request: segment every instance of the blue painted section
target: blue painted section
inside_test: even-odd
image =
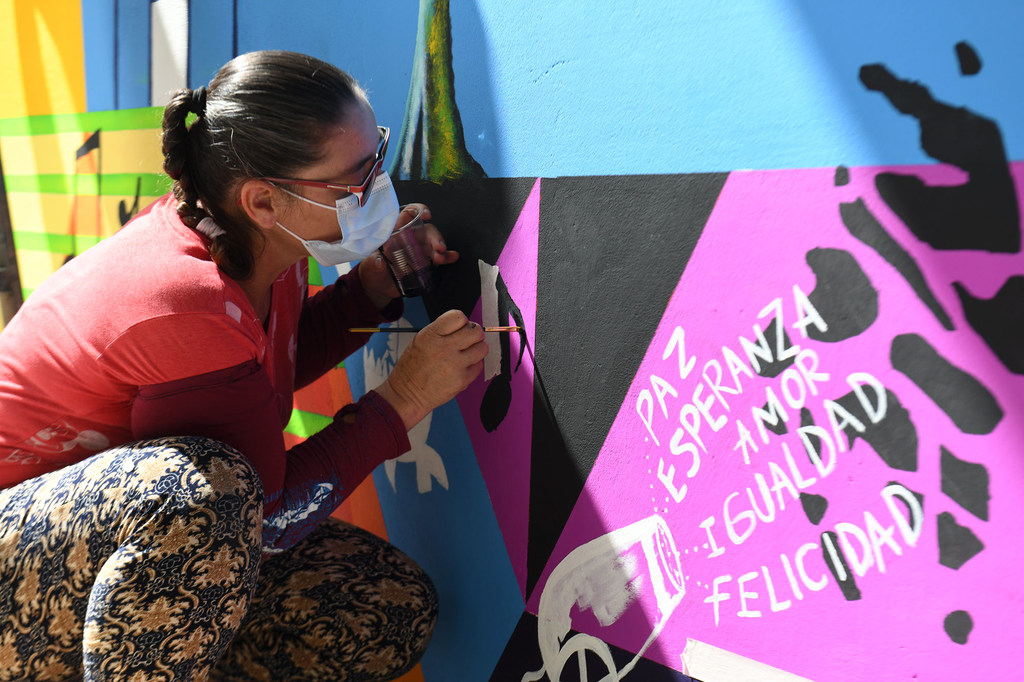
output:
[[[260,49],[283,49],[303,52],[332,63],[352,74],[367,91],[379,123],[400,131],[405,108],[415,45],[419,0],[390,0],[385,3],[340,3],[335,0],[294,0],[288,4],[289,12],[281,11],[281,4],[252,0],[238,0],[239,53]]]
[[[926,82],[937,98],[972,109],[999,122],[1011,159],[1024,159],[1024,120],[1019,115],[1024,95],[1012,70],[1024,60],[1024,43],[1016,35],[1024,24],[1024,4],[1009,0],[993,0],[982,12],[955,0],[897,4],[880,0],[836,4],[805,0],[768,0],[756,3],[710,2],[699,3],[598,1],[567,10],[566,2],[509,3],[505,0],[451,3],[455,89],[469,150],[491,177],[669,173],[829,166],[932,163],[920,149],[916,122],[895,112],[882,96],[865,90],[856,76],[863,63],[884,62],[898,75]],[[237,2],[239,52],[272,47],[306,52],[346,68],[367,88],[380,122],[400,130],[409,87],[420,1],[394,0],[383,9],[374,3],[337,3],[332,0],[292,0],[287,8],[257,0],[210,0],[191,4],[191,85],[203,84],[231,54],[233,2]],[[110,7],[118,7],[116,104],[119,108],[148,105],[149,23],[148,0],[84,0],[89,108],[99,109],[111,102],[111,85],[103,80],[111,49],[100,42],[110,27]],[[984,66],[978,76],[960,76],[953,46],[964,39],[980,53]]]
[[[83,43],[87,111],[103,111],[116,109],[115,83],[114,79],[115,43],[111,38],[114,33],[115,18],[114,13],[115,0],[81,0]]]
[[[150,84],[151,56],[150,36],[151,16],[150,0],[116,0],[114,4],[116,11],[115,37],[117,42],[116,49],[116,108],[121,109],[145,107],[150,106],[151,100]]]
[[[1019,115],[1024,90],[1013,72],[1024,60],[1024,42],[1018,37],[1024,22],[1024,4],[1006,0],[975,7],[953,0],[911,4],[864,0],[853,3],[822,3],[815,0],[772,0],[761,2],[635,3],[601,0],[567,9],[567,2],[530,3],[529,8],[502,0],[452,3],[456,90],[469,150],[491,176],[519,177],[632,173],[667,173],[851,165],[933,163],[920,151],[915,123],[894,113],[881,96],[862,89],[856,76],[862,63],[885,62],[899,75],[924,81],[940,99],[967,106],[1001,122],[1011,158],[1024,158],[1024,122]],[[953,45],[965,39],[979,51],[985,65],[978,77],[960,77]]]
[[[435,480],[431,491],[421,495],[417,490],[416,469],[413,463],[397,463],[395,494],[382,466],[375,471],[374,478],[390,541],[410,555],[429,573],[439,592],[441,603],[440,619],[430,645],[421,663],[425,678],[434,682],[488,679],[525,607],[459,408],[454,401],[434,410],[428,444],[443,455],[449,486],[446,491]],[[361,353],[356,354],[345,363],[354,396],[366,392]],[[430,322],[420,301],[408,300],[404,317],[416,326]],[[386,335],[376,335],[368,347],[385,348]]]
[[[188,84],[191,89],[207,85],[220,68],[233,57],[234,13],[235,0],[189,0],[189,43]]]

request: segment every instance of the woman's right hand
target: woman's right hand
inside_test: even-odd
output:
[[[419,332],[401,356],[388,378],[376,390],[379,395],[392,405],[403,421],[407,429],[411,429],[433,410],[458,395],[480,374],[488,349],[481,326],[469,321],[461,311],[449,310]]]

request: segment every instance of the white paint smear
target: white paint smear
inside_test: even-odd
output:
[[[499,272],[498,266],[488,264],[481,260],[477,260],[480,276],[482,323],[485,327],[500,325],[498,314],[498,301],[497,280]],[[484,380],[489,381],[500,373],[501,359],[500,339],[498,334],[485,334],[485,340],[489,348],[484,365]]]
[[[762,682],[813,682],[808,678],[804,678],[694,639],[688,639],[687,644],[681,656],[683,673],[703,682],[748,682],[753,679]]]

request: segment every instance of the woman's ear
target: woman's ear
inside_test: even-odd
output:
[[[254,178],[245,181],[239,190],[238,201],[240,210],[251,220],[260,227],[264,229],[272,229],[278,220],[278,215],[282,207],[282,198],[269,181]]]

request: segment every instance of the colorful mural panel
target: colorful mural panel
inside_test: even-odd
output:
[[[1020,8],[1006,1],[982,13],[943,1],[922,9],[871,1],[835,6],[801,2],[748,6],[607,3],[591,6],[402,0],[387,12],[314,0],[287,3],[84,0],[64,15],[43,2],[1,3],[15,81],[0,101],[0,159],[24,295],[63,262],[112,232],[170,185],[160,173],[158,132],[161,96],[179,84],[201,85],[234,53],[273,46],[305,51],[348,68],[368,89],[379,118],[397,131],[390,169],[402,201],[425,201],[461,260],[439,272],[436,291],[408,304],[403,323],[422,324],[453,307],[484,324],[520,324],[522,334],[495,335],[482,379],[411,432],[412,451],[382,466],[336,513],[394,541],[431,572],[442,598],[441,621],[423,663],[405,680],[828,680],[1009,678],[1017,668],[1004,633],[1019,631],[1024,597],[1010,569],[1023,560],[1013,525],[1024,510],[1024,469],[1019,461],[1024,334],[1020,209],[1024,174],[1019,116]],[[385,376],[409,339],[379,334],[363,351],[298,395],[285,440],[298,443]],[[313,290],[338,275],[310,264]]]

